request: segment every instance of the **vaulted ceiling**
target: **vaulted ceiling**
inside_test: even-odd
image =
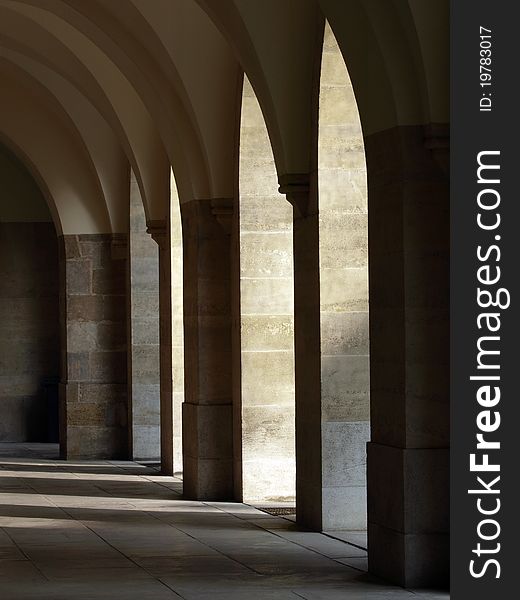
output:
[[[310,172],[314,167],[313,157],[324,19],[328,20],[337,38],[352,79],[365,135],[398,125],[447,122],[449,113],[446,72],[448,68],[448,2],[422,0],[147,0],[0,0],[0,138],[29,168],[47,198],[59,229],[67,233],[125,231],[128,225],[129,166],[135,172],[148,220],[161,220],[168,216],[170,193],[170,165],[173,169],[181,203],[194,198],[230,198],[236,194],[242,78],[244,70],[252,84],[266,120],[279,175]]]

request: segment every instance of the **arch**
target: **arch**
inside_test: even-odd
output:
[[[25,0],[21,3],[33,9],[44,9],[60,16],[102,49],[126,76],[142,99],[153,118],[160,125],[158,129],[176,174],[181,200],[186,201],[193,197],[228,197],[232,194],[234,177],[233,160],[236,123],[236,106],[241,78],[240,70],[232,54],[210,19],[191,1],[179,3],[160,1],[154,2],[102,3],[94,0],[86,7],[84,3],[69,0],[65,2]]]
[[[4,88],[0,100],[0,129],[5,137],[18,147],[45,183],[53,202],[55,221],[60,223],[61,233],[92,232],[111,232],[110,221],[100,184],[85,149],[56,114],[43,104],[41,95],[36,96],[33,90],[18,81],[5,67],[3,73]],[[29,119],[26,115],[33,115]]]
[[[2,18],[9,30],[20,32],[24,35],[13,36],[4,32],[0,38],[2,44],[36,58],[72,82],[99,110],[116,132],[139,180],[148,219],[163,218],[167,213],[169,163],[161,140],[150,116],[136,92],[127,79],[101,50],[67,23],[45,10],[16,4],[11,8],[1,7]],[[19,37],[32,41],[30,46],[19,42]],[[23,8],[29,14],[20,14]]]
[[[321,368],[322,526],[324,530],[366,530],[366,445],[370,438],[369,372],[368,223],[367,175],[363,138],[358,109],[348,71],[330,26],[326,23],[321,67],[318,130],[318,181],[320,304]]]
[[[235,52],[255,90],[267,123],[279,175],[305,173],[313,171],[313,156],[306,150],[312,147],[314,106],[312,98],[317,91],[323,27],[323,14],[331,25],[349,69],[359,109],[364,136],[400,125],[449,121],[449,106],[445,73],[449,43],[439,44],[439,40],[447,35],[445,28],[447,3],[443,2],[439,8],[431,4],[405,0],[382,3],[367,3],[362,0],[339,2],[331,0],[281,5],[277,2],[247,3],[240,0],[196,0],[217,25]],[[276,23],[276,32],[267,30]]]
[[[291,3],[267,2],[259,3],[247,3],[234,0],[196,0],[213,19],[235,52],[258,97],[270,137],[279,176],[289,173],[309,173],[313,158],[311,150],[315,120],[313,116],[313,89],[317,87],[323,24],[316,2],[299,3],[297,8]]]
[[[2,442],[47,443],[58,443],[58,381],[60,366],[60,332],[58,312],[59,282],[59,255],[56,228],[46,200],[26,163],[8,146],[0,143],[0,162],[2,186],[0,193],[0,377],[0,438]]]
[[[50,102],[58,102],[84,145],[92,161],[101,185],[110,216],[112,231],[123,233],[128,230],[128,212],[127,208],[128,188],[128,161],[113,131],[97,110],[81,92],[60,75],[44,65],[28,57],[4,48],[0,48],[0,55],[21,70],[20,77],[24,74],[27,81],[31,78],[38,81],[47,90]]]
[[[0,141],[26,168],[36,183],[45,199],[50,214],[58,236],[63,234],[61,219],[54,200],[44,176],[45,170],[43,174],[18,144],[12,139],[6,136],[4,132],[0,130]]]

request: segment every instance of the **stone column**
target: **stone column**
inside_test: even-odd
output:
[[[287,199],[293,207],[294,301],[295,394],[296,408],[296,501],[298,523],[317,531],[322,529],[323,500],[322,495],[322,447],[321,380],[320,300],[318,196],[315,177],[312,182],[307,174],[293,174],[280,177],[280,193],[286,194]]]
[[[447,584],[449,564],[449,182],[445,167],[448,129],[426,132],[421,126],[396,128],[369,136],[365,141],[367,157],[369,190],[369,254],[371,370],[371,441],[368,445],[368,530],[369,570],[376,575],[407,587]]]
[[[173,410],[172,357],[172,311],[171,288],[171,248],[169,223],[165,221],[150,221],[147,231],[157,243],[159,248],[159,315],[160,319],[159,332],[160,356],[160,406],[161,446],[161,470],[163,474],[174,475]]]
[[[126,459],[128,453],[127,406],[127,340],[126,323],[127,293],[127,234],[63,235],[60,239],[60,299],[62,350],[62,360],[60,394],[60,433],[62,457],[69,459],[90,459],[95,458]]]
[[[232,398],[233,376],[232,341],[232,295],[231,291],[232,253],[231,235],[233,208],[233,199],[195,199],[180,206],[183,230],[184,273],[185,391],[185,401],[183,406],[184,492],[186,497],[194,499],[229,500],[233,498],[233,407]]]

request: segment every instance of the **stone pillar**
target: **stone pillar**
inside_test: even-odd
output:
[[[127,234],[63,235],[60,239],[60,268],[61,276],[60,303],[62,339],[62,360],[60,394],[60,433],[62,457],[69,459],[90,459],[95,458],[126,459],[128,454],[127,405],[127,342],[126,319],[127,297]]]
[[[194,499],[229,500],[233,498],[233,414],[232,393],[233,383],[231,286],[233,201],[229,199],[196,199],[180,205],[183,231],[184,269],[185,396],[183,408],[184,492],[186,497]]]
[[[172,309],[171,286],[171,248],[169,223],[165,221],[150,221],[147,231],[157,243],[159,248],[159,312],[160,374],[160,406],[161,448],[161,470],[163,474],[174,475],[173,408],[172,355]]]
[[[317,181],[304,174],[280,176],[280,193],[286,194],[287,199],[293,207],[294,298],[294,337],[296,421],[296,506],[298,523],[317,531],[322,529],[323,500],[322,495],[322,449],[321,382],[320,299],[319,230]]]
[[[144,209],[138,184],[132,171],[130,190],[129,285],[130,294],[129,321],[129,389],[130,456],[134,460],[159,460],[161,451],[160,442],[160,375],[159,316],[159,261],[158,246],[147,233]]]
[[[449,563],[449,179],[443,164],[447,155],[438,149],[447,142],[447,129],[427,132],[421,126],[396,128],[369,136],[365,141],[367,157],[369,190],[369,252],[371,371],[371,441],[368,445],[368,530],[369,570],[376,575],[407,587],[447,584]]]

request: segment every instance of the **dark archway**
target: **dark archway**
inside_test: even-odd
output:
[[[0,442],[58,443],[58,389],[60,362],[59,295],[59,272],[58,241],[53,220],[44,197],[28,170],[10,150],[0,144],[0,176],[2,183],[0,191]]]

